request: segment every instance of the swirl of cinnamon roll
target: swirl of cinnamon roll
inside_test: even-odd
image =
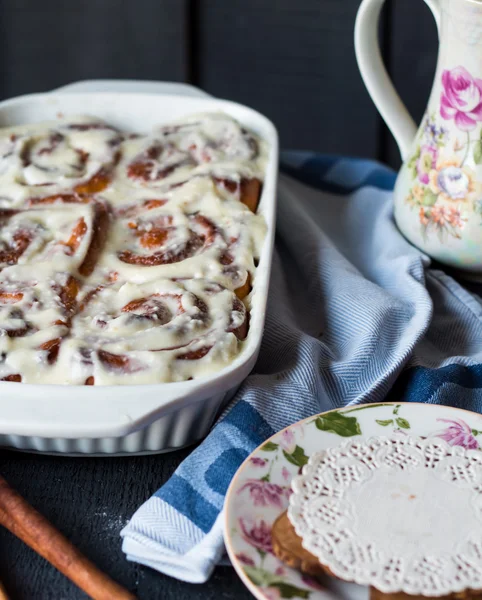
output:
[[[62,341],[70,331],[72,315],[77,311],[77,298],[81,283],[68,273],[57,273],[47,281],[42,276],[27,279],[21,269],[13,267],[1,273],[0,280],[0,380],[13,381],[23,381],[22,374],[34,371],[37,376],[47,371],[56,361]]]
[[[192,168],[201,165],[219,165],[223,163],[236,161],[243,162],[252,162],[259,155],[259,146],[254,136],[243,129],[234,121],[222,114],[212,114],[195,116],[178,124],[161,127],[151,138],[147,138],[144,148],[127,166],[127,174],[130,178],[147,184],[164,179],[178,169],[185,167]]]
[[[262,184],[260,180],[256,178],[246,179],[248,178],[238,178],[233,176],[230,178],[226,178],[214,177],[214,180],[221,192],[235,198],[237,200],[248,207],[253,213],[256,213],[261,195]]]
[[[73,207],[56,206],[55,208],[32,210],[0,210],[0,269],[19,264],[34,274],[40,263],[46,265],[48,270],[53,268],[57,271],[71,271],[77,269],[81,275],[88,276],[92,271],[105,242],[109,218],[106,207],[100,203],[96,202],[89,205],[81,205]]]
[[[195,376],[198,372],[212,368],[212,363],[227,360],[236,353],[240,342],[246,337],[248,330],[247,310],[234,293],[217,283],[203,280],[158,280],[154,282],[137,286],[129,283],[115,285],[100,290],[87,301],[72,320],[72,334],[79,342],[75,351],[70,353],[70,360],[75,362],[74,372],[86,385],[108,383],[114,375],[134,379],[152,378],[158,369],[160,378],[175,379],[182,373],[184,378]]]
[[[112,172],[120,157],[120,148],[123,137],[119,131],[98,120],[83,120],[54,123],[48,128],[34,125],[6,130],[0,138],[0,171],[6,192],[3,204],[15,205],[27,201],[31,204],[52,203],[56,197],[64,191],[80,200],[83,196],[97,194],[108,186],[112,178]]]
[[[200,254],[216,243],[223,244],[223,237],[212,221],[199,214],[187,216],[187,222],[184,227],[174,226],[174,217],[167,215],[163,215],[148,221],[140,219],[136,221],[129,221],[128,226],[131,232],[132,249],[127,249],[118,253],[119,259],[125,263],[142,266],[152,266],[165,265],[182,261],[190,257]]]
[[[101,264],[111,270],[119,272],[124,279],[139,282],[149,281],[156,278],[184,278],[188,277],[217,278],[224,286],[234,289],[242,287],[255,269],[254,258],[258,252],[252,237],[257,228],[264,229],[264,224],[248,211],[243,210],[234,215],[219,213],[211,208],[205,212],[183,213],[174,206],[171,212],[168,205],[146,210],[133,217],[125,216],[118,217],[112,225],[105,252],[101,258]]]

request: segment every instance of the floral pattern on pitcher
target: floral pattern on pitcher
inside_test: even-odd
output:
[[[407,163],[412,182],[406,201],[414,210],[418,210],[422,233],[424,238],[433,233],[437,233],[442,241],[448,236],[459,238],[470,213],[482,214],[482,184],[478,181],[473,167],[482,163],[482,131],[480,127],[482,120],[482,79],[475,79],[462,65],[450,70],[444,70],[441,77],[442,85],[439,114],[433,112],[426,116],[423,125],[419,131],[415,152]],[[453,122],[453,129],[448,128]]]

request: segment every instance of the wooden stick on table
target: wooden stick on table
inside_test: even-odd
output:
[[[0,581],[0,600],[9,600],[5,589],[2,583]]]
[[[47,560],[95,600],[135,600],[135,596],[123,588],[102,572],[73,546],[62,533],[55,529],[52,524],[31,506],[0,476],[0,523]]]

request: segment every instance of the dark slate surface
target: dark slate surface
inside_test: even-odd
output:
[[[4,451],[0,451],[0,473],[37,509],[43,514],[101,569],[138,596],[139,600],[231,600],[247,600],[252,597],[230,567],[219,567],[208,583],[200,585],[182,583],[143,566],[128,562],[121,550],[120,531],[137,507],[165,481],[189,451],[184,450],[164,455],[127,458],[75,458],[44,456]],[[13,600],[78,600],[88,598],[67,579],[7,531],[0,528],[0,579]]]
[[[393,1],[388,3],[391,21],[389,43],[386,53],[395,86],[415,121],[419,123],[427,105],[432,86],[436,65],[438,49],[437,29],[431,11],[422,1],[405,2],[401,1]],[[387,133],[387,143],[382,149],[382,155],[389,164],[398,169],[401,161],[398,149],[391,135]]]

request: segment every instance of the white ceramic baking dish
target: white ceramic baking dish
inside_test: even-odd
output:
[[[271,149],[259,209],[267,223],[268,229],[254,283],[249,334],[243,350],[232,364],[218,373],[201,379],[177,383],[131,386],[69,386],[24,384],[0,382],[0,445],[21,450],[53,453],[110,455],[163,452],[191,444],[205,436],[219,411],[253,367],[259,351],[264,323],[274,236],[277,169],[278,165],[278,140],[275,128],[269,120],[257,112],[239,104],[212,98],[191,86],[145,82],[92,81],[76,83],[51,93],[23,96],[0,103],[0,126],[36,122],[55,118],[60,114],[92,114],[124,129],[143,132],[156,125],[197,112],[223,110],[266,139]]]

